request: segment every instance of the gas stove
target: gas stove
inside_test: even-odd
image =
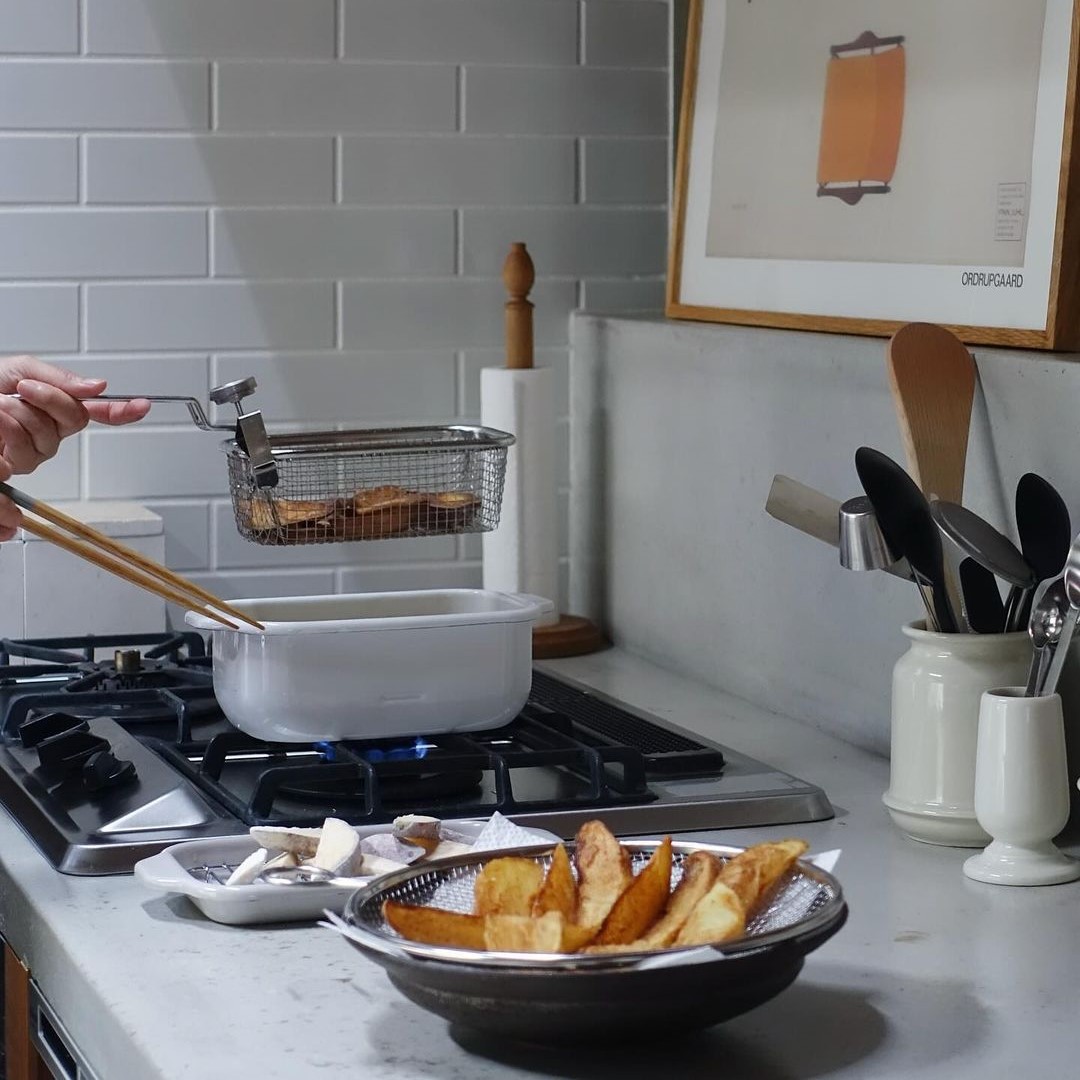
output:
[[[784,824],[829,818],[834,812],[821,789],[550,672],[536,669],[529,701],[516,720],[496,731],[306,745],[265,743],[241,733],[224,718],[213,695],[211,661],[202,638],[193,632],[0,642],[0,802],[61,873],[85,875],[128,873],[137,861],[181,840],[243,834],[253,824],[319,825],[329,815],[357,824],[383,824],[406,812],[447,818],[486,817],[495,811],[570,838],[584,821],[600,815],[620,835]]]

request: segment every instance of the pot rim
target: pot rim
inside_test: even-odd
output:
[[[531,623],[556,609],[552,600],[528,594],[515,594],[479,589],[435,589],[431,590],[404,590],[383,592],[252,598],[230,601],[231,605],[263,622],[263,630],[243,624],[233,630],[196,611],[186,610],[184,617],[187,625],[216,633],[238,633],[261,637],[270,636],[278,637],[335,633],[361,633],[437,629],[498,624]],[[352,599],[371,604],[381,601],[422,596],[461,596],[493,598],[498,606],[486,609],[428,614],[396,614],[325,619],[268,620],[259,618],[260,606],[273,604],[294,605],[301,611],[305,602],[324,600],[340,603]]]

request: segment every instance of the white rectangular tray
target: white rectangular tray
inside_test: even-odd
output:
[[[173,845],[134,866],[135,877],[149,888],[159,892],[186,896],[207,918],[220,923],[236,925],[312,920],[320,919],[324,910],[340,913],[350,895],[358,888],[372,881],[373,877],[353,877],[349,886],[332,884],[285,886],[257,883],[238,886],[227,886],[198,873],[199,868],[210,867],[228,872],[260,846],[247,835],[189,841]],[[487,820],[457,820],[452,822],[454,833],[478,838]],[[391,830],[389,824],[356,827],[361,837]],[[539,843],[557,841],[558,837],[545,831],[529,829]]]

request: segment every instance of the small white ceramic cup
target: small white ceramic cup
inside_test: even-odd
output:
[[[1022,687],[1007,687],[984,692],[980,705],[975,777],[974,807],[978,822],[993,839],[983,852],[965,861],[964,874],[975,880],[1004,885],[1023,886],[1056,884],[1080,879],[1080,862],[1065,855],[1051,842],[1068,821],[1070,803],[1061,699],[1058,694],[1026,698]]]

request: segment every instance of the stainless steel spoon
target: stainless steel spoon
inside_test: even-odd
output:
[[[318,886],[327,885],[359,887],[371,878],[340,877],[327,870],[309,865],[301,865],[294,867],[279,867],[265,870],[254,880],[258,883],[289,887],[298,886]]]
[[[1024,696],[1042,696],[1046,679],[1067,623],[1070,606],[1063,578],[1057,578],[1049,584],[1030,615],[1029,632],[1033,648],[1033,655]]]
[[[1042,696],[1055,693],[1080,615],[1080,534],[1073,541],[1070,547],[1063,577],[1065,590],[1069,605],[1065,623],[1042,685]]]

